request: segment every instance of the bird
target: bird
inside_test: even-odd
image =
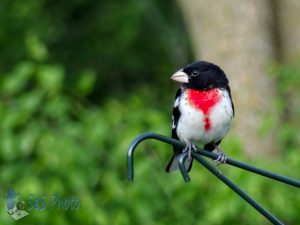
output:
[[[174,102],[172,118],[172,138],[186,143],[186,147],[182,149],[176,146],[173,146],[174,153],[166,168],[166,172],[172,172],[178,170],[178,160],[180,153],[188,151],[190,155],[185,162],[186,171],[191,171],[193,159],[191,156],[191,151],[196,149],[195,142],[201,144],[204,150],[212,151],[216,151],[219,156],[215,161],[217,165],[226,163],[227,157],[219,146],[222,140],[228,132],[230,128],[231,122],[234,116],[234,105],[232,100],[231,91],[227,77],[223,70],[218,66],[210,62],[204,61],[196,61],[184,67],[173,74],[170,79],[182,83],[177,91]]]

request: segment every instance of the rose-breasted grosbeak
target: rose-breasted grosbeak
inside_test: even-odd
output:
[[[191,151],[195,146],[191,143],[195,141],[203,145],[205,150],[211,151],[216,150],[219,155],[218,163],[226,163],[226,156],[218,146],[228,131],[230,126],[231,121],[234,115],[234,107],[231,96],[231,93],[228,80],[225,74],[221,68],[211,63],[203,61],[197,61],[181,69],[174,74],[171,79],[182,83],[176,94],[172,118],[173,122],[172,127],[172,138],[187,142],[187,147],[183,150],[174,146],[174,154],[166,169],[167,172],[175,171],[178,167],[178,156],[184,151]],[[190,156],[185,163],[186,168],[190,171],[192,164],[192,159]]]

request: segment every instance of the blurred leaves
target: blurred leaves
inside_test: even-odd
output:
[[[151,91],[145,86],[125,99],[108,98],[100,107],[85,100],[79,99],[63,85],[66,75],[61,66],[55,65],[23,62],[1,79],[1,89],[0,146],[1,173],[0,177],[3,191],[10,186],[21,192],[21,198],[26,201],[30,194],[51,196],[57,192],[66,197],[75,196],[82,202],[77,212],[48,210],[40,211],[31,211],[29,216],[23,220],[26,224],[40,222],[44,224],[52,224],[58,222],[64,224],[78,223],[93,224],[218,224],[251,224],[255,223],[268,224],[266,220],[231,191],[196,163],[191,174],[192,182],[188,184],[184,183],[179,173],[167,174],[162,172],[171,154],[171,147],[151,140],[140,145],[136,157],[136,181],[130,184],[126,180],[126,150],[133,138],[144,131],[154,131],[168,136],[170,129],[169,114],[156,107],[150,107],[146,99],[152,101]],[[234,168],[223,166],[219,168],[242,188],[278,216],[288,222],[293,223],[298,220],[297,210],[299,209],[296,190],[283,185]],[[279,161],[252,160],[243,156],[240,150],[243,146],[232,137],[228,137],[222,144],[228,154],[241,160],[283,174],[294,176],[294,171],[300,164],[298,154],[292,149]],[[88,71],[82,75],[82,87],[92,88],[93,84],[89,80],[94,76],[92,72]],[[281,161],[291,161],[287,168]],[[83,91],[80,96],[84,96],[89,91]],[[13,224],[12,220],[8,223]]]
[[[44,63],[62,65],[67,74],[65,84],[72,89],[77,88],[78,84],[87,85],[77,79],[82,79],[82,73],[93,73],[91,77],[86,76],[85,79],[92,79],[98,88],[90,89],[88,97],[95,101],[102,101],[102,97],[113,96],[123,96],[123,92],[134,90],[136,85],[154,81],[159,85],[167,85],[167,81],[163,78],[180,65],[190,61],[191,55],[186,35],[181,35],[186,33],[178,7],[171,1],[158,1],[146,0],[137,2],[132,0],[111,2],[107,0],[99,1],[73,1],[72,3],[59,1],[30,1],[25,3],[20,0],[2,0],[1,5],[2,13],[0,17],[0,44],[3,48],[0,57],[0,72],[7,72],[18,63],[25,60],[32,60]],[[165,63],[160,63],[162,58]]]
[[[191,174],[192,182],[185,185],[179,173],[165,174],[164,169],[173,152],[170,146],[153,141],[147,141],[140,145],[135,160],[136,181],[129,184],[126,180],[126,157],[128,145],[140,133],[150,131],[170,135],[171,112],[174,88],[170,85],[169,74],[190,60],[190,51],[178,8],[172,1],[90,1],[35,1],[5,0],[0,3],[0,43],[1,47],[0,66],[0,186],[2,195],[11,186],[21,193],[20,199],[25,201],[29,194],[50,196],[59,192],[64,197],[78,197],[81,203],[79,211],[58,211],[48,209],[44,211],[31,211],[29,216],[21,220],[23,224],[182,224],[268,224],[266,220],[196,163]],[[222,165],[221,170],[276,215],[292,225],[299,221],[300,195],[292,188]],[[221,145],[230,156],[279,173],[297,177],[295,172],[300,165],[298,142],[298,123],[288,122],[282,128],[279,138],[285,152],[280,160],[253,159],[244,157],[240,150],[243,146],[230,135]],[[289,89],[298,96],[297,70],[275,67],[274,73],[281,82],[279,88],[283,94]],[[5,211],[5,203],[0,208],[0,219],[3,224],[17,224]],[[266,120],[262,127],[262,133],[272,127],[272,121]],[[278,105],[282,111],[287,103],[278,96]],[[296,104],[292,115],[298,115],[300,107]]]
[[[298,132],[300,124],[298,119],[300,115],[300,106],[299,102],[300,94],[299,88],[300,82],[299,78],[300,74],[300,67],[296,66],[282,65],[276,64],[271,67],[271,71],[273,75],[277,81],[278,85],[278,92],[276,106],[278,111],[281,112],[281,119],[282,123],[280,128],[280,132],[278,138],[284,147],[293,150],[299,149],[300,139],[299,132]]]
[[[60,192],[65,195],[71,195],[76,194],[82,201],[81,209],[82,217],[78,218],[76,214],[65,215],[63,212],[59,217],[47,218],[47,223],[52,224],[61,217],[75,216],[77,221],[86,222],[86,217],[90,218],[90,224],[94,224],[95,220],[105,221],[106,219],[93,216],[97,213],[98,197],[103,211],[99,215],[104,214],[109,207],[120,212],[115,220],[123,220],[127,212],[120,208],[121,201],[114,202],[116,197],[120,199],[124,197],[125,161],[126,150],[131,138],[147,129],[168,133],[169,128],[165,114],[150,107],[146,107],[147,103],[137,96],[144,93],[138,93],[130,97],[124,102],[114,99],[108,99],[104,105],[100,108],[85,101],[81,102],[76,98],[68,94],[68,90],[63,88],[63,83],[66,75],[61,67],[56,65],[42,65],[33,62],[29,71],[29,64],[23,63],[17,68],[28,68],[14,70],[6,76],[2,77],[1,82],[2,86],[0,94],[4,100],[0,102],[1,114],[0,122],[1,126],[1,150],[0,154],[1,164],[1,181],[5,188],[11,185],[22,192],[23,197],[33,194],[48,194]],[[83,75],[81,86],[84,93],[88,93],[83,88],[92,88],[90,80],[93,74],[88,72]],[[40,217],[30,217],[27,221],[43,221],[46,216]],[[52,212],[44,212],[48,215]]]

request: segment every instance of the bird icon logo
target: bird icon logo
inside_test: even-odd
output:
[[[6,195],[4,198],[6,203],[7,213],[12,216],[13,219],[18,220],[30,214],[25,211],[23,210],[25,205],[26,204],[22,201],[19,201],[19,199],[20,193],[15,192],[15,190],[11,188],[9,188]]]

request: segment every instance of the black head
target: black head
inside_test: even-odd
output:
[[[182,69],[176,72],[171,78],[172,79],[179,82],[183,83],[184,87],[196,89],[201,90],[205,90],[213,88],[227,88],[228,86],[228,80],[224,72],[221,68],[214,64],[204,61],[198,61],[188,65]]]

